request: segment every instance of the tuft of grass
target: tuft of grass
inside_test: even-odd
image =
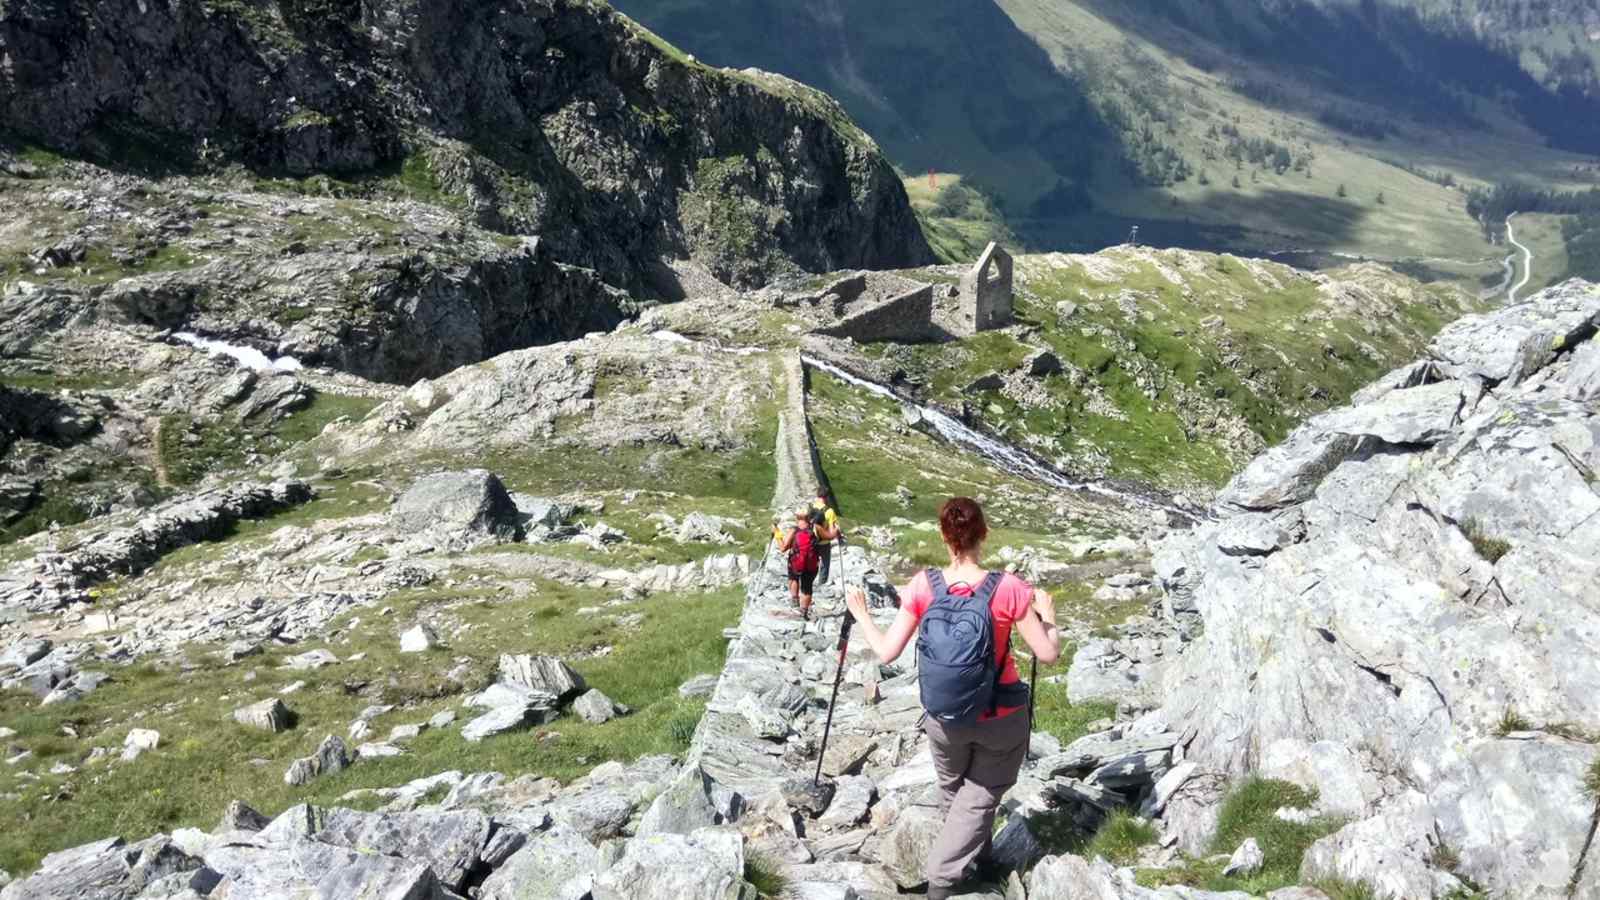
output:
[[[1454,872],[1460,865],[1461,860],[1458,852],[1448,844],[1441,843],[1435,846],[1430,856],[1430,864],[1435,868],[1448,872]]]
[[[1085,848],[1083,856],[1090,859],[1098,856],[1117,866],[1128,866],[1137,861],[1140,849],[1155,842],[1157,838],[1156,828],[1150,823],[1126,810],[1118,810],[1106,819]]]
[[[1315,803],[1316,794],[1289,782],[1252,777],[1237,785],[1223,802],[1210,850],[1216,857],[1210,860],[1191,860],[1185,865],[1168,869],[1142,870],[1137,874],[1141,885],[1182,884],[1214,891],[1242,890],[1257,895],[1298,883],[1301,859],[1311,844],[1345,824],[1336,818],[1322,818],[1303,823],[1284,821],[1275,815],[1279,808],[1307,809]],[[1249,837],[1256,840],[1265,854],[1261,871],[1247,877],[1228,877],[1221,874],[1227,856]]]
[[[693,736],[704,713],[704,701],[700,700],[675,713],[667,722],[667,732],[674,747],[685,750],[690,746]]]
[[[1374,890],[1364,882],[1333,879],[1328,879],[1317,882],[1314,887],[1326,894],[1329,900],[1378,900],[1378,896]]]
[[[1089,733],[1089,726],[1096,721],[1114,716],[1115,706],[1109,703],[1087,703],[1075,705],[1067,700],[1065,686],[1040,683],[1037,687],[1034,699],[1035,705],[1035,730],[1051,734],[1065,745]],[[1060,657],[1062,664],[1069,663],[1074,651],[1072,647],[1064,646]]]
[[[1507,706],[1504,710],[1500,719],[1496,725],[1494,733],[1498,737],[1506,737],[1509,733],[1532,730],[1534,726],[1531,722],[1517,712],[1513,707]]]
[[[744,880],[753,886],[761,900],[777,900],[785,895],[788,887],[788,882],[779,865],[761,854],[748,854],[745,861]]]
[[[1511,547],[1508,541],[1490,536],[1485,530],[1481,522],[1475,518],[1468,518],[1461,523],[1460,527],[1478,555],[1491,564],[1495,564],[1510,551]]]
[[[1590,796],[1600,802],[1600,756],[1597,756],[1590,766],[1585,775],[1584,786]]]

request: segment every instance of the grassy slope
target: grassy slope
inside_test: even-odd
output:
[[[0,834],[0,869],[27,871],[46,853],[116,833],[130,838],[188,825],[210,829],[230,800],[239,798],[270,814],[297,802],[330,802],[353,788],[388,786],[450,769],[529,773],[569,780],[607,759],[682,752],[704,702],[679,698],[676,688],[694,674],[719,672],[726,650],[722,630],[737,618],[743,587],[654,597],[598,615],[575,611],[612,602],[618,592],[497,570],[480,553],[530,553],[630,569],[696,560],[712,552],[762,552],[760,531],[774,484],[771,460],[775,418],[770,401],[753,416],[744,446],[721,453],[692,449],[675,452],[646,484],[639,469],[656,447],[624,447],[608,453],[537,448],[439,459],[393,452],[378,464],[349,459],[343,477],[323,483],[319,500],[267,520],[241,523],[226,540],[183,548],[162,560],[151,577],[191,578],[207,567],[193,588],[249,580],[250,570],[230,567],[242,548],[271,546],[276,531],[384,511],[391,493],[421,471],[482,466],[498,472],[510,490],[541,494],[575,492],[607,499],[603,521],[628,533],[631,542],[605,554],[573,547],[515,547],[429,557],[448,566],[448,575],[425,587],[404,590],[331,622],[322,641],[309,641],[224,666],[206,645],[186,648],[180,665],[95,666],[114,678],[80,702],[43,707],[25,691],[0,693],[0,721],[19,732],[6,743],[35,757],[0,773],[0,815],[13,824]],[[345,734],[350,722],[369,704],[396,703],[404,707],[373,721],[373,740],[381,740],[393,725],[422,722],[488,682],[500,653],[545,653],[569,658],[591,685],[635,709],[635,714],[597,726],[566,716],[547,727],[467,745],[454,728],[422,734],[399,758],[368,761],[299,789],[282,784],[290,760],[311,753],[326,734]],[[660,511],[679,517],[692,509],[741,518],[752,527],[733,529],[738,545],[712,547],[659,540],[647,516]],[[270,696],[296,680],[306,685],[284,699],[299,718],[293,730],[276,736],[251,732],[231,722],[231,710]],[[154,728],[162,734],[161,748],[127,764],[84,761],[92,746],[117,750],[131,727]],[[419,619],[448,624],[444,648],[417,655],[399,655],[397,635]],[[324,646],[345,662],[309,673],[279,669],[281,658]],[[332,402],[303,414],[360,411]],[[102,603],[116,604],[120,584],[101,590]],[[617,622],[612,613],[642,615],[637,625]],[[374,545],[357,560],[384,557],[389,551]],[[59,761],[79,768],[75,773],[48,774]],[[316,443],[293,452],[312,459]],[[585,658],[589,652],[608,645],[613,651]]]
[[[332,639],[269,652],[228,667],[196,651],[187,670],[142,666],[112,670],[115,679],[79,703],[39,708],[31,695],[14,691],[0,697],[0,717],[19,732],[11,741],[45,762],[81,765],[80,772],[7,787],[21,796],[5,804],[9,825],[0,835],[0,868],[26,872],[46,853],[117,833],[130,839],[181,826],[212,828],[230,799],[240,798],[270,815],[296,802],[328,802],[354,788],[388,786],[451,769],[576,777],[604,759],[682,751],[701,704],[679,698],[675,688],[693,674],[718,671],[726,648],[720,631],[738,613],[743,589],[659,600],[642,608],[644,623],[627,630],[596,616],[577,616],[574,609],[603,603],[609,593],[541,580],[527,599],[512,599],[479,589],[424,588],[387,601],[392,617],[364,609],[330,627]],[[372,722],[378,740],[394,725],[426,721],[434,712],[457,707],[463,686],[443,674],[468,659],[469,682],[481,687],[502,652],[536,652],[569,655],[613,643],[616,652],[574,664],[590,683],[637,712],[601,726],[567,717],[545,728],[468,745],[455,728],[422,734],[402,757],[364,762],[299,789],[282,784],[282,774],[291,759],[310,754],[326,734],[341,734],[366,705],[379,702],[408,704]],[[415,656],[398,654],[398,625],[413,621],[419,610],[444,608],[470,629],[444,647]],[[306,685],[284,699],[299,717],[295,728],[278,736],[255,732],[232,723],[230,710],[273,695],[295,680]],[[130,726],[159,730],[161,747],[131,763],[82,763],[84,744],[117,748]],[[362,651],[367,658],[304,673],[279,669],[280,658],[324,645],[342,659]],[[377,690],[353,693],[349,686],[370,683]],[[63,726],[75,728],[83,741],[63,736]]]
[[[1369,333],[1368,324],[1348,316],[1322,323],[1317,288],[1282,266],[1264,266],[1285,284],[1279,289],[1255,278],[1243,262],[1227,256],[1152,254],[1148,251],[1112,250],[1093,258],[1024,257],[1016,313],[1020,325],[1037,330],[1026,344],[1010,332],[990,332],[952,344],[915,346],[867,345],[864,351],[900,367],[926,384],[934,398],[952,407],[970,398],[990,426],[1071,469],[1105,471],[1176,486],[1221,484],[1245,460],[1226,436],[1187,426],[1178,392],[1217,400],[1268,444],[1280,440],[1305,415],[1337,404],[1375,376],[1413,357],[1425,340],[1455,314],[1448,290],[1427,288],[1393,275],[1377,276],[1416,297],[1383,332]],[[1085,376],[1053,375],[1041,381],[1053,406],[1028,409],[996,390],[963,393],[963,388],[984,373],[1012,371],[1036,346],[1046,346]],[[1091,276],[1085,264],[1098,261],[1128,266],[1130,271],[1109,284]],[[1181,258],[1191,261],[1176,285],[1158,271],[1155,258],[1172,270]],[[1065,300],[1078,306],[1071,318],[1058,319],[1057,304]],[[1128,315],[1123,299],[1133,298],[1141,314]],[[1204,325],[1215,316],[1223,322],[1222,330]]]
[[[1019,243],[1005,223],[1004,217],[988,196],[967,185],[958,173],[932,173],[905,177],[903,181],[909,199],[930,245],[941,261],[955,263],[969,263],[979,255],[990,241],[996,241],[1016,250]]]

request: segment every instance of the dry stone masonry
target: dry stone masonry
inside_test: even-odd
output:
[[[1013,261],[1010,255],[995,242],[990,242],[971,269],[961,277],[956,318],[959,335],[966,336],[1011,325],[1013,317]]]

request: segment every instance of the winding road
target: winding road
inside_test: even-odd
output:
[[[1506,227],[1508,243],[1522,251],[1524,255],[1523,273],[1521,279],[1514,285],[1509,288],[1507,299],[1507,305],[1514,305],[1517,300],[1517,293],[1526,286],[1530,279],[1533,256],[1530,249],[1515,239],[1512,220],[1518,214],[1514,212],[1507,216]]]

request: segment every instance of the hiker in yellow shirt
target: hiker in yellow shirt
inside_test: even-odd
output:
[[[842,539],[842,532],[838,524],[838,517],[829,500],[826,488],[819,485],[810,508],[810,518],[817,538],[820,555],[820,566],[816,581],[819,585],[826,582],[829,574],[833,544]]]

